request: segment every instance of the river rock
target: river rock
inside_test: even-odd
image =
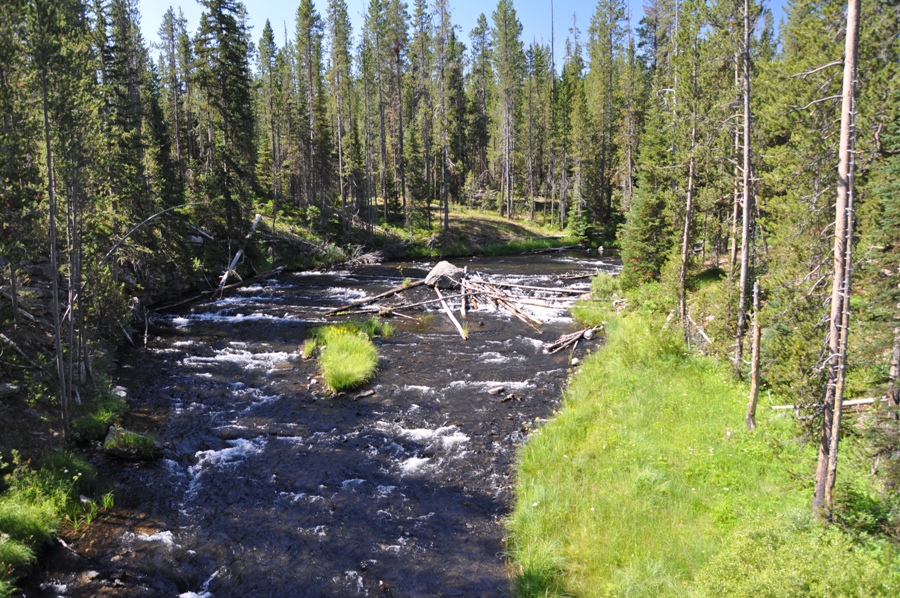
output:
[[[103,449],[105,453],[113,457],[128,460],[151,460],[161,456],[161,450],[151,437],[147,436],[115,426],[111,426],[103,443]]]
[[[429,273],[425,279],[425,284],[429,286],[435,286],[442,289],[455,288],[463,277],[465,273],[463,269],[461,269],[446,261],[440,261]]]
[[[502,386],[497,386],[488,389],[487,392],[492,395],[497,395],[503,392],[506,389]]]
[[[582,337],[586,340],[591,340],[593,337],[593,330],[591,329],[586,329]]]
[[[3,399],[14,396],[19,393],[19,387],[13,384],[7,383],[0,383],[0,399]]]

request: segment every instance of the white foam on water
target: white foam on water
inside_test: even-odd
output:
[[[526,357],[517,355],[507,356],[497,352],[489,351],[481,354],[476,361],[483,363],[506,363],[510,361],[524,361]]]
[[[418,392],[422,394],[432,394],[435,392],[433,388],[428,386],[420,385],[404,385],[400,390],[407,392],[413,391]]]
[[[195,341],[191,340],[184,340],[180,341],[175,341],[172,346],[181,347],[190,346],[195,344]]]
[[[384,498],[388,496],[396,490],[397,490],[397,487],[392,485],[380,485],[376,487],[375,496],[379,498]]]
[[[465,442],[469,442],[470,437],[461,432],[457,431],[445,436],[441,436],[440,440],[444,448],[447,449]],[[465,455],[460,455],[461,457]]]
[[[242,313],[236,313],[231,315],[205,312],[184,317],[174,317],[171,321],[178,329],[185,329],[193,322],[234,323],[266,321],[275,322],[294,322],[298,321],[298,317],[286,314],[282,317],[260,312]]]
[[[354,479],[349,479],[342,482],[342,488],[357,486],[361,485],[361,484],[365,483],[365,479],[356,478]]]
[[[206,472],[215,469],[223,469],[236,466],[248,457],[261,453],[266,442],[266,438],[256,438],[251,440],[241,438],[225,441],[230,447],[217,450],[198,451],[195,455],[197,462],[188,469],[191,479],[188,493],[193,493],[199,484],[201,476]]]
[[[127,543],[131,543],[135,541],[149,542],[154,543],[159,543],[167,547],[172,548],[176,547],[173,533],[167,530],[149,534],[141,533],[125,532],[122,537],[123,541]]]
[[[186,366],[200,366],[219,363],[234,363],[247,369],[272,371],[277,365],[297,356],[297,352],[266,352],[256,353],[236,347],[227,347],[211,357],[191,356],[185,358],[180,362]]]
[[[477,387],[485,389],[500,386],[504,387],[506,389],[518,389],[533,388],[534,384],[529,381],[524,381],[520,382],[516,381],[462,381],[458,380],[450,383],[447,387],[449,389],[453,389],[463,387]]]
[[[404,461],[400,464],[400,468],[403,475],[411,475],[422,472],[431,461],[431,458],[413,457]]]
[[[174,348],[157,348],[149,347],[149,351],[154,354],[166,354],[181,353],[180,349]]]

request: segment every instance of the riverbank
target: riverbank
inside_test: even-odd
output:
[[[519,596],[892,596],[900,593],[900,568],[895,541],[887,532],[891,505],[883,503],[869,475],[863,442],[848,432],[838,484],[838,525],[824,526],[811,521],[810,511],[816,452],[791,412],[768,410],[769,400],[759,407],[759,426],[753,433],[745,430],[746,386],[734,381],[727,367],[714,359],[686,352],[677,330],[652,308],[617,314],[608,302],[581,305],[574,314],[586,323],[606,322],[607,342],[603,348],[586,359],[565,392],[563,404],[553,419],[532,436],[519,456],[515,511],[507,522],[509,554]]]
[[[23,308],[40,315],[32,325],[22,321],[7,333],[27,353],[11,372],[22,372],[24,378],[15,380],[20,391],[0,400],[0,422],[4,423],[0,441],[0,454],[10,463],[13,450],[17,450],[28,468],[38,467],[44,455],[67,448],[96,453],[95,444],[82,444],[80,450],[64,437],[58,405],[53,396],[50,370],[36,365],[48,361],[46,333],[49,328],[49,294],[33,292],[22,303]],[[403,242],[406,254],[443,255],[446,250],[457,255],[467,250],[469,254],[517,254],[526,251],[572,244],[572,239],[551,235],[553,231],[534,225],[478,212],[452,213],[451,233],[433,234],[436,241],[429,246],[428,237],[422,236]],[[287,229],[265,232],[265,227],[261,226],[262,235],[252,244],[248,245],[247,260],[241,273],[245,276],[274,267],[289,265],[322,266],[341,263],[357,252],[375,248],[344,248],[294,234]],[[76,407],[76,416],[104,412],[103,397],[109,396],[114,383],[107,377],[116,360],[116,351],[93,345],[96,389],[90,394],[82,387],[82,405]],[[27,570],[34,559],[32,553],[27,559],[10,562],[0,554],[0,567],[8,573],[7,582]],[[207,256],[201,264],[206,270],[206,278],[215,282],[217,269],[211,256],[218,255],[209,241],[199,252]],[[268,252],[267,244],[298,252],[290,262],[275,251]],[[60,512],[52,528],[54,532],[66,529],[65,512]],[[24,281],[33,289],[49,285],[36,277]],[[143,321],[140,329],[132,332],[132,340],[140,345],[143,333]],[[118,411],[101,419],[104,427],[122,414]],[[150,303],[158,297],[145,288],[142,302]],[[11,473],[14,467],[8,466],[1,473]],[[39,550],[41,541],[33,546]],[[7,487],[0,485],[0,492]]]

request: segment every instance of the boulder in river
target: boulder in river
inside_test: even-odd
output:
[[[442,289],[455,288],[463,278],[465,271],[446,261],[440,261],[429,273],[425,279],[425,284],[429,286],[435,286]]]

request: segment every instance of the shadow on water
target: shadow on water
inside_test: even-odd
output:
[[[371,266],[351,272],[300,273],[244,289],[234,297],[157,320],[147,348],[124,354],[116,377],[129,391],[133,408],[125,425],[154,433],[165,448],[163,460],[143,466],[94,457],[103,476],[116,484],[116,507],[95,524],[73,535],[70,550],[57,548],[28,595],[109,596],[508,596],[512,592],[505,564],[502,521],[512,502],[511,475],[515,454],[531,428],[552,414],[567,378],[568,354],[543,355],[539,344],[575,329],[563,312],[546,311],[537,315],[545,320],[541,335],[503,313],[483,309],[468,313],[470,340],[462,341],[441,312],[415,322],[394,320],[395,335],[377,341],[381,358],[377,378],[367,386],[374,394],[349,393],[333,397],[323,390],[313,362],[300,359],[298,347],[326,309],[424,275],[429,263]],[[556,253],[550,256],[471,260],[465,263],[471,268],[518,283],[560,287],[557,274],[616,268],[612,262]],[[587,279],[564,284],[588,289]],[[486,392],[497,385],[505,388],[499,396]]]

